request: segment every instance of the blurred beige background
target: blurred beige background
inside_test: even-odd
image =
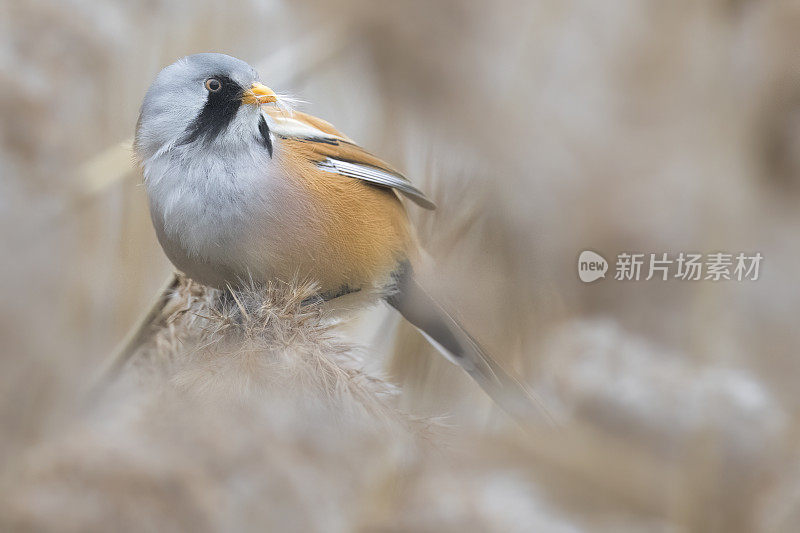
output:
[[[800,348],[798,266],[800,259],[800,4],[796,1],[525,1],[283,2],[266,0],[202,1],[6,1],[0,4],[0,213],[3,260],[0,374],[0,455],[11,464],[34,444],[56,435],[80,412],[90,379],[172,270],[154,238],[141,185],[128,148],[143,94],[158,70],[181,56],[202,51],[227,52],[255,65],[267,85],[309,102],[301,108],[330,121],[353,138],[406,171],[441,207],[431,214],[409,207],[429,251],[440,263],[440,283],[477,337],[531,383],[558,419],[588,428],[614,451],[621,442],[651,457],[664,471],[664,487],[632,506],[668,531],[790,530],[800,517],[797,444],[800,403]],[[359,337],[403,390],[401,408],[418,416],[452,413],[452,424],[492,426],[490,408],[468,379],[421,348],[419,340],[399,325],[399,346],[383,320],[373,319]],[[576,259],[587,248],[613,260],[618,252],[759,252],[765,257],[755,282],[617,281],[579,282]],[[523,463],[583,464],[563,487],[589,480],[608,491],[607,472],[593,470],[595,446],[553,454],[567,445],[555,437],[547,453],[524,455]],[[624,509],[640,490],[623,485],[610,507]],[[623,469],[612,475],[637,477]]]

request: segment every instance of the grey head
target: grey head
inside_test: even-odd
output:
[[[135,148],[140,162],[175,146],[198,143],[207,144],[218,142],[225,142],[229,132],[257,131],[261,115],[258,105],[275,100],[274,93],[259,83],[257,72],[247,63],[231,56],[217,53],[202,53],[185,57],[162,69],[148,90],[142,104],[136,133]]]

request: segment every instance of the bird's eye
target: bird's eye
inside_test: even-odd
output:
[[[222,84],[218,79],[214,78],[209,78],[205,83],[206,89],[210,92],[215,93],[221,90]]]

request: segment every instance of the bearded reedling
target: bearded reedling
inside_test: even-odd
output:
[[[428,210],[436,206],[402,174],[352,141],[326,121],[301,112],[282,109],[278,95],[258,81],[258,75],[248,63],[223,54],[207,53],[188,56],[161,70],[146,94],[137,126],[134,149],[143,170],[153,224],[166,255],[178,269],[197,282],[221,289],[274,280],[311,279],[318,283],[320,299],[330,301],[364,291],[384,290],[385,300],[415,326],[446,358],[462,367],[504,410],[517,417],[529,418],[534,403],[521,383],[507,374],[423,286],[413,274],[426,257],[415,237],[402,200],[407,199]]]

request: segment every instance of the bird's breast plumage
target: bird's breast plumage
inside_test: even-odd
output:
[[[258,282],[280,279],[309,278],[318,282],[322,291],[335,291],[344,286],[356,288],[385,282],[393,269],[408,254],[410,235],[403,207],[393,190],[375,187],[362,181],[325,173],[305,157],[298,141],[276,138],[273,155],[256,142],[243,144],[238,150],[219,150],[212,146],[179,146],[146,162],[144,168],[154,224],[161,243],[171,261],[192,278],[209,285],[222,286],[252,279]]]

